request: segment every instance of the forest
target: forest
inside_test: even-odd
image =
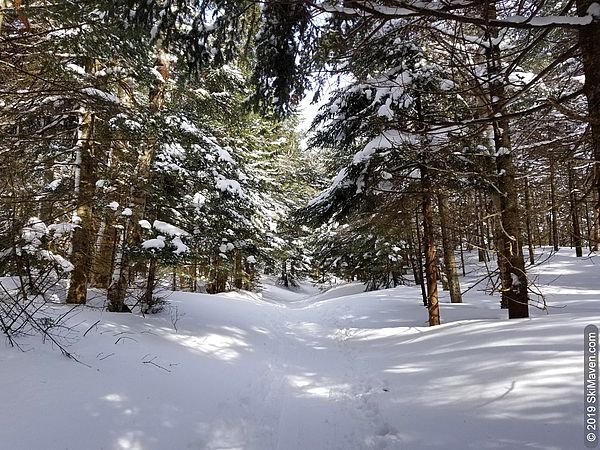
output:
[[[536,245],[575,246],[579,254],[596,249],[600,238],[596,160],[600,157],[600,130],[595,118],[600,110],[597,4],[589,2],[434,2],[428,6],[410,2],[192,2],[184,1],[144,2],[5,2],[2,11],[2,149],[2,274],[19,278],[22,289],[17,295],[26,301],[29,291],[44,293],[60,279],[68,279],[67,303],[85,304],[88,286],[107,290],[108,311],[125,311],[128,288],[134,286],[144,291],[139,300],[144,311],[153,309],[153,290],[160,279],[171,278],[173,287],[217,293],[236,288],[253,288],[260,273],[278,273],[285,285],[302,276],[366,281],[374,289],[403,284],[408,272],[422,288],[432,326],[438,323],[437,278],[460,300],[454,249],[476,247],[482,260],[498,257],[495,287],[511,317],[527,317],[529,290],[522,247],[526,245],[532,262]],[[296,127],[295,108],[306,93],[318,98],[327,93],[306,145]]]
[[[179,316],[168,296],[193,295],[213,313],[210,299],[263,299],[308,306],[294,294],[327,295],[311,290],[357,286],[377,300],[397,293],[410,305],[415,327],[442,327],[455,320],[510,319],[505,326],[553,312],[551,270],[540,269],[560,257],[565,266],[588,267],[600,248],[600,5],[591,0],[61,0],[0,0],[0,267],[0,329],[9,349],[28,349],[28,339],[40,336],[73,360],[84,362],[70,346],[71,333],[80,326],[83,338],[109,316],[120,324],[169,317],[175,331]],[[371,439],[313,445],[312,449],[418,448],[389,427]],[[259,439],[259,445],[202,443],[188,448],[301,449],[301,444],[267,444]],[[342,306],[324,315],[334,329],[347,317]],[[106,315],[75,325],[72,316],[91,314],[86,308]],[[472,295],[486,304],[484,317],[471,312]],[[582,269],[588,276],[579,287],[594,287],[594,270]],[[162,448],[132,441],[117,448]],[[141,363],[171,372],[165,365],[148,358]],[[526,448],[520,441],[500,448]]]

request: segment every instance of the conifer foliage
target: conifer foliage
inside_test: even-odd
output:
[[[498,292],[510,318],[525,318],[537,301],[525,268],[535,262],[536,245],[575,246],[579,256],[600,246],[599,50],[600,7],[592,1],[473,2],[249,0],[58,1],[0,2],[0,153],[5,163],[0,170],[0,274],[17,281],[17,301],[61,291],[68,303],[85,304],[92,289],[105,297],[109,311],[129,311],[135,297],[143,313],[157,309],[157,285],[216,293],[231,289],[254,289],[265,272],[290,287],[303,275],[320,282],[333,277],[363,281],[372,289],[418,283],[431,325],[439,325],[438,284],[450,291],[451,302],[460,302],[460,254],[474,248],[490,268],[488,289]],[[315,118],[307,149],[302,147],[295,114],[298,104],[309,92],[325,102]],[[337,87],[326,92],[323,86],[334,81]]]

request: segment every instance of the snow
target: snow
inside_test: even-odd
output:
[[[70,63],[65,66],[68,70],[69,70],[80,75],[85,75],[86,73],[85,69],[82,67],[73,63]]]
[[[21,236],[23,243],[23,249],[28,252],[35,252],[40,245],[42,244],[41,240],[48,232],[46,225],[40,219],[36,217],[31,217],[23,228],[21,232]]]
[[[417,11],[423,14],[427,14],[427,11],[434,11],[447,2],[420,2],[409,2],[411,7],[395,7],[375,5],[370,5],[369,9],[362,10],[361,8],[349,8],[326,4],[321,6],[324,11],[351,15],[366,16],[388,16],[391,18],[398,18],[414,16]],[[600,6],[596,3],[592,3],[588,9],[585,16],[554,16],[526,17],[518,15],[510,16],[496,22],[508,24],[514,23],[527,23],[532,26],[541,27],[559,25],[582,26],[591,24],[593,20],[600,16]]]
[[[206,196],[200,193],[195,193],[193,199],[192,198],[192,203],[196,209],[200,209],[201,208],[205,205],[207,200]]]
[[[443,91],[449,91],[455,88],[455,84],[452,80],[446,79],[444,79],[440,81],[440,89]]]
[[[182,253],[185,253],[189,251],[189,247],[185,244],[184,244],[179,236],[176,237],[171,240],[171,243],[177,248],[172,252],[178,255]]]
[[[510,149],[509,149],[505,147],[499,147],[496,153],[496,156],[501,156],[510,155],[511,152]]]
[[[158,236],[157,238],[149,239],[142,242],[142,247],[147,250],[152,249],[157,249],[159,250],[164,248],[165,246],[165,237],[163,236]]]
[[[0,344],[0,378],[4,384],[0,414],[0,427],[0,447],[13,450],[46,449],[178,449],[311,450],[440,449],[449,450],[526,449],[565,450],[583,448],[583,330],[586,325],[600,322],[600,291],[597,287],[598,257],[578,258],[568,248],[553,256],[541,255],[530,274],[549,301],[549,314],[532,308],[532,319],[508,320],[498,305],[499,298],[474,289],[466,293],[463,304],[451,304],[444,292],[441,306],[442,326],[428,327],[418,288],[407,286],[367,293],[360,283],[335,285],[324,292],[308,283],[289,291],[266,278],[262,294],[242,292],[213,295],[181,292],[165,293],[170,306],[158,315],[115,314],[88,307],[79,307],[66,319],[72,330],[62,340],[83,364],[69,360],[39,338],[25,335],[18,339],[26,352]],[[468,276],[460,279],[465,290],[486,270],[470,263]],[[51,304],[49,308],[57,316],[72,307]],[[475,251],[466,254],[469,262],[478,259]]]
[[[320,204],[326,200],[335,190],[341,187],[346,187],[349,183],[347,179],[348,175],[348,172],[346,168],[342,168],[334,178],[328,188],[324,190],[315,197],[308,202],[308,206],[311,207]]]
[[[244,197],[243,191],[239,182],[235,180],[229,179],[222,176],[218,176],[216,180],[216,188],[223,192],[228,192],[232,194],[237,195],[241,197]]]
[[[60,267],[63,272],[69,272],[73,270],[74,266],[72,263],[61,256],[47,250],[40,250],[36,253],[43,259],[56,264]]]
[[[162,233],[166,234],[170,236],[189,236],[189,233],[182,229],[171,224],[156,219],[153,223],[153,228]]]
[[[392,109],[390,108],[392,100],[392,98],[387,98],[386,103],[380,106],[377,112],[377,116],[382,117],[386,117],[389,119],[393,119],[394,117],[394,113]]]
[[[89,96],[101,98],[103,100],[108,102],[118,104],[122,104],[119,98],[113,94],[106,92],[96,88],[88,87],[81,89],[81,92]]]
[[[113,201],[106,206],[116,212],[119,207],[119,203],[115,201]]]
[[[64,223],[60,223],[50,224],[47,228],[48,232],[60,237],[61,236],[66,235],[73,232],[75,228],[76,228],[74,224],[70,223],[68,223],[62,222]]]
[[[62,182],[62,179],[60,178],[54,180],[47,185],[47,189],[54,191],[59,187]]]
[[[382,133],[367,143],[364,148],[354,155],[352,163],[355,165],[363,163],[369,160],[376,151],[382,149],[388,149],[400,145],[405,142],[404,135],[400,132],[396,130],[387,130]]]
[[[218,156],[219,161],[223,161],[232,165],[235,165],[235,162],[229,152],[233,150],[229,147],[222,148],[217,146],[215,149],[216,149]]]
[[[600,3],[595,2],[590,4],[587,11],[587,15],[589,15],[596,19],[600,18]]]
[[[567,25],[582,26],[591,24],[595,17],[588,9],[588,13],[584,16],[577,17],[569,16],[554,16],[532,17],[527,18],[525,17],[516,15],[507,18],[503,20],[508,23],[527,23],[533,26],[543,27],[557,25]]]

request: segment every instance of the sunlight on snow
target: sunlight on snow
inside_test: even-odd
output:
[[[249,349],[249,345],[244,341],[236,337],[223,335],[213,333],[203,336],[177,335],[169,336],[167,338],[194,350],[210,355],[222,361],[231,361],[239,358],[240,354],[239,349]]]
[[[412,365],[401,365],[393,367],[384,370],[384,372],[389,373],[399,374],[416,373],[425,371],[424,367],[419,367]]]
[[[122,402],[126,400],[127,399],[123,396],[119,394],[116,394],[112,393],[114,394],[109,394],[102,398],[105,400],[112,402]]]
[[[513,373],[512,377],[506,378],[506,374],[498,371],[498,360],[492,361],[485,367],[480,363],[476,368],[465,365],[464,373],[448,375],[429,380],[436,386],[443,386],[443,390],[436,390],[422,394],[421,400],[432,405],[445,406],[462,402],[463,404],[473,402],[473,407],[480,409],[479,414],[483,417],[510,417],[531,420],[542,420],[548,423],[562,423],[575,419],[565,413],[580,389],[579,384],[572,382],[578,377],[581,355],[566,356],[563,354],[555,359],[545,358],[543,354],[538,354],[538,360],[512,364],[504,363],[505,371]],[[475,381],[482,377],[487,380],[475,390],[472,387]],[[506,384],[513,377],[512,385]]]
[[[200,426],[199,432],[204,435],[208,435],[208,441],[203,441],[200,448],[204,450],[244,450],[248,448],[247,442],[246,429],[247,425],[244,420],[232,419],[219,420],[217,423],[207,423]]]
[[[118,447],[117,448],[121,450],[143,450],[143,447],[140,442],[138,437],[135,436],[133,432],[128,432],[125,436],[121,437],[117,440]]]
[[[289,375],[286,377],[288,382],[291,386],[299,389],[304,393],[306,397],[316,397],[327,398],[331,397],[334,392],[340,392],[349,391],[351,385],[347,384],[328,384],[320,382],[318,383],[313,379],[307,376]]]
[[[591,295],[600,296],[600,290],[596,289],[583,289],[574,287],[558,286],[544,286],[544,293],[547,295],[551,294],[558,295],[570,295],[574,296],[585,295]]]

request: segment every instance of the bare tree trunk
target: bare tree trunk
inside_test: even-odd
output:
[[[452,244],[449,236],[447,220],[448,200],[446,194],[439,194],[438,197],[441,231],[443,252],[444,265],[450,297],[452,303],[461,303],[462,299],[460,285],[457,272],[456,261]]]
[[[416,210],[415,215],[415,226],[417,242],[417,245],[413,252],[414,257],[416,260],[416,267],[413,267],[413,271],[416,285],[417,283],[420,287],[421,293],[423,301],[423,305],[427,307],[428,305],[428,301],[427,294],[424,277],[423,272],[424,274],[423,260],[422,256],[423,252],[423,248],[422,241],[419,229],[420,227],[418,213]]]
[[[595,235],[596,241],[594,246],[594,250],[598,251],[600,244],[600,170],[598,170],[600,163],[600,49],[599,45],[600,39],[600,24],[596,19],[590,24],[579,29],[578,41],[581,52],[585,76],[585,80],[584,91],[587,98],[589,116],[592,140],[592,151],[595,164],[595,196],[596,201],[595,208]],[[595,0],[576,0],[577,12],[580,16],[586,15],[588,10]]]
[[[125,239],[131,246],[139,245],[142,240],[142,230],[138,222],[144,217],[149,181],[156,150],[156,143],[154,139],[150,139],[147,143],[140,148],[136,169],[137,185],[132,187],[131,204],[133,214],[130,218],[129,232]],[[110,311],[123,311],[127,283],[130,275],[127,270],[132,269],[129,256],[126,252],[122,252],[120,266],[114,269],[120,278],[115,282],[113,273],[113,285],[120,288],[109,289],[108,295]],[[169,64],[166,56],[161,52],[155,63],[155,67],[162,77],[161,81],[157,80],[149,95],[150,110],[157,112],[161,109],[165,99],[166,83],[169,78]]]
[[[77,204],[74,219],[78,222],[72,236],[72,248],[71,261],[75,268],[71,273],[67,298],[67,303],[86,304],[88,280],[91,266],[93,247],[93,225],[92,202],[95,190],[95,176],[96,170],[92,143],[94,132],[95,117],[90,111],[84,111],[81,116],[77,139],[76,176],[76,188]]]
[[[116,239],[116,235],[115,230],[110,219],[105,217],[101,223],[97,234],[96,243],[90,282],[93,287],[108,288],[113,267],[115,253]]]
[[[529,316],[528,305],[528,284],[521,245],[520,218],[515,180],[516,176],[516,169],[513,162],[508,119],[503,118],[506,103],[505,86],[502,80],[502,70],[500,46],[497,39],[498,31],[493,27],[487,26],[485,37],[490,50],[487,54],[487,66],[489,81],[488,94],[492,112],[497,174],[497,187],[500,194],[500,205],[503,246],[499,250],[499,263],[501,268],[505,273],[502,278],[508,285],[503,284],[502,301],[508,305],[509,318],[525,318]],[[486,2],[484,6],[483,17],[487,19],[496,17],[496,2]]]
[[[283,260],[281,266],[281,278],[283,283],[285,287],[289,287],[289,281],[287,271],[287,260]]]
[[[462,276],[465,277],[466,275],[465,259],[464,256],[463,242],[462,233],[459,238],[460,257],[461,263]]]
[[[198,284],[198,268],[197,261],[195,258],[192,263],[191,271],[192,279],[192,283],[191,287],[193,292],[197,292]]]
[[[509,289],[511,276],[506,264],[506,260],[501,256],[504,248],[504,241],[505,239],[502,222],[502,207],[500,195],[495,191],[492,195],[492,201],[495,210],[494,217],[494,239],[500,283],[500,290],[502,293],[505,289]],[[508,301],[506,297],[502,297],[500,305],[502,309],[508,309]],[[496,290],[496,283],[494,283],[494,290]]]
[[[124,302],[127,290],[128,277],[124,273],[126,266],[124,247],[127,234],[127,227],[122,227],[118,229],[118,244],[116,248],[114,267],[107,295],[108,303],[108,310],[112,312],[126,312],[125,302]]]
[[[437,263],[435,242],[433,209],[432,196],[432,185],[430,175],[426,166],[421,166],[422,205],[423,215],[423,236],[425,248],[425,273],[427,284],[427,300],[429,316],[429,325],[434,326],[440,324],[438,293],[436,270],[436,263]]]
[[[246,290],[250,290],[254,281],[256,273],[255,263],[251,262],[246,258],[245,262],[244,263],[247,276],[246,280],[244,281],[243,288]]]
[[[152,312],[152,308],[156,302],[154,296],[154,291],[156,284],[156,273],[157,265],[155,257],[151,257],[149,263],[147,273],[146,284],[144,293],[143,297],[142,312],[145,314]]]
[[[478,258],[479,262],[483,262],[488,260],[487,249],[487,244],[485,239],[483,222],[484,220],[481,211],[485,208],[481,194],[479,192],[478,196],[477,215],[477,231],[479,244],[478,245]]]
[[[550,160],[550,188],[551,210],[551,217],[552,239],[552,243],[554,251],[558,251],[559,249],[558,225],[557,220],[557,216],[558,208],[556,198],[555,166],[554,157],[551,153]]]
[[[8,8],[7,7],[7,0],[0,0],[0,32],[1,34],[4,20],[4,9]]]
[[[235,249],[235,256],[234,279],[234,286],[238,289],[243,289],[243,280],[244,270],[242,257],[242,253],[240,249]]]
[[[54,194],[50,193],[43,198],[41,200],[39,215],[40,220],[46,224],[51,223],[53,219],[53,203],[52,198]],[[45,167],[44,172],[44,180],[47,185],[51,183],[54,179],[54,174],[53,165],[51,161],[49,161],[44,164]],[[1,19],[1,11],[0,13],[0,21]]]
[[[572,164],[569,162],[568,173],[569,194],[570,200],[570,207],[572,226],[572,235],[577,257],[582,257],[583,255],[581,232],[580,227],[578,210],[577,201],[577,193],[575,187],[573,176],[573,171]]]
[[[532,215],[530,197],[530,191],[528,179],[529,178],[525,177],[524,184],[525,207],[526,217],[526,224],[527,240],[530,264],[533,265],[535,262],[532,231],[531,228],[531,217]]]

